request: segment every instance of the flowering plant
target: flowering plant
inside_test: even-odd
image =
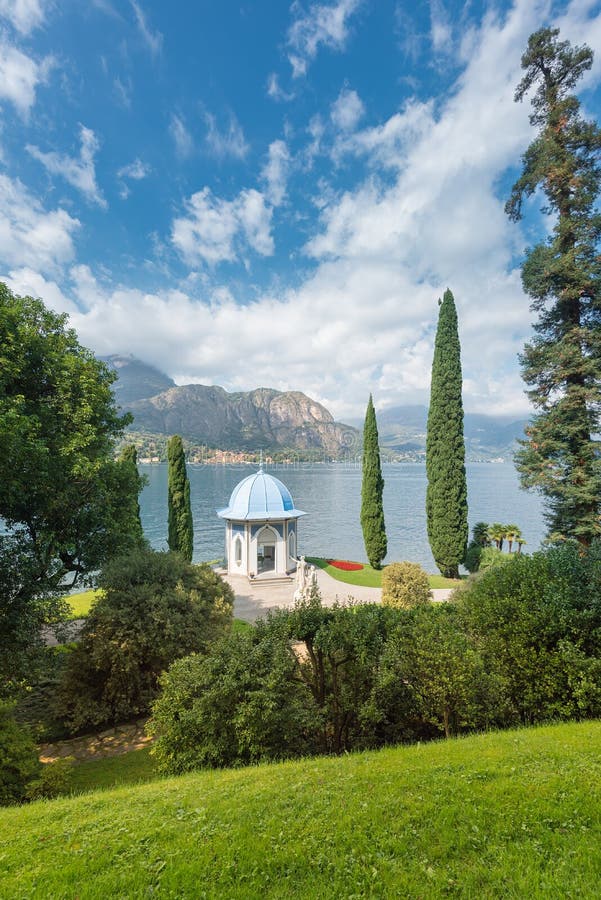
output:
[[[363,569],[364,565],[359,563],[347,561],[337,560],[328,560],[329,565],[341,570],[346,571],[358,571]]]

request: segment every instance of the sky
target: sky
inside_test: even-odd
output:
[[[371,391],[377,408],[427,402],[439,297],[449,286],[458,306],[466,410],[518,418],[529,413],[516,358],[530,334],[533,317],[521,288],[520,265],[525,249],[546,234],[551,224],[541,213],[542,197],[534,196],[521,223],[511,223],[502,209],[534,131],[528,122],[529,104],[513,102],[528,34],[547,24],[561,28],[561,37],[595,50],[595,65],[578,87],[585,115],[598,120],[601,101],[601,2],[446,0],[171,0],[0,0],[0,276],[15,293],[41,297],[50,308],[67,313],[83,344],[101,355],[130,353],[162,369],[180,383],[219,384],[231,391],[265,387],[302,391],[326,405],[339,420],[362,415]]]

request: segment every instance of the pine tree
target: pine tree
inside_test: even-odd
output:
[[[371,394],[370,396],[365,417],[363,447],[363,464],[361,522],[366,552],[371,567],[379,569],[387,551],[387,542],[383,506],[383,493],[384,481],[381,471],[378,431],[376,417]]]
[[[601,532],[601,456],[595,434],[599,433],[601,398],[601,262],[599,251],[601,217],[595,206],[601,186],[599,159],[601,132],[596,123],[585,121],[579,113],[580,105],[572,90],[580,78],[592,65],[593,53],[586,45],[572,48],[568,41],[558,41],[559,30],[544,28],[531,35],[521,63],[525,74],[515,93],[518,102],[534,87],[530,120],[539,133],[523,155],[523,169],[505,209],[514,222],[521,218],[524,199],[541,189],[547,199],[543,211],[554,217],[554,226],[549,238],[528,251],[522,267],[523,288],[532,301],[531,308],[538,316],[533,339],[526,346],[520,359],[529,397],[536,411],[515,459],[524,487],[540,491],[546,499],[546,515],[551,538],[575,538],[585,545]]]
[[[178,552],[186,561],[191,562],[193,553],[193,524],[190,499],[190,486],[187,474],[182,438],[178,435],[171,437],[168,444],[168,545],[171,551]]]
[[[135,495],[131,494],[124,498],[124,502],[128,502],[130,506],[129,515],[131,533],[140,547],[145,546],[146,542],[144,536],[141,520],[139,500],[139,493],[146,482],[146,479],[140,476],[137,467],[137,451],[135,445],[129,444],[124,447],[119,458],[120,463],[125,469],[129,471],[133,482],[137,485],[138,490]]]
[[[467,511],[467,492],[463,427],[462,376],[456,309],[452,292],[447,289],[440,305],[432,370],[430,403],[427,428],[426,465],[428,483],[426,501],[427,527],[430,546],[436,563],[443,576],[456,578],[459,574],[458,566],[465,558],[468,534]]]

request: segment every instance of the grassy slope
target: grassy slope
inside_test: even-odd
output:
[[[73,765],[70,776],[69,793],[79,793],[99,788],[107,788],[129,784],[137,784],[150,781],[157,778],[148,747],[115,756],[79,762]]]
[[[330,576],[344,583],[361,586],[374,587],[381,587],[382,570],[376,570],[365,563],[363,570],[353,571],[345,571],[328,564],[327,560],[320,558],[307,557],[307,562],[313,564],[327,572]],[[455,588],[460,582],[456,580],[445,578],[440,575],[429,575],[430,588]]]
[[[89,614],[91,607],[99,592],[98,590],[90,590],[72,595],[66,598],[68,603],[71,608],[71,618],[81,618],[85,617]]]
[[[597,898],[601,876],[601,721],[475,736],[466,739],[355,755],[233,770],[207,772],[0,811],[0,896],[13,898],[200,897],[272,898],[408,897],[533,898],[554,897]]]

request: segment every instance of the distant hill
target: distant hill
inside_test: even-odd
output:
[[[118,379],[113,386],[114,393],[120,406],[124,407],[131,402],[148,398],[175,386],[175,381],[153,366],[143,362],[133,356],[110,355],[100,359],[116,371],[118,375]]]
[[[470,413],[465,413],[464,430],[467,457],[471,459],[488,459],[502,456],[507,457],[513,453],[516,440],[523,437],[527,420],[512,420],[507,417],[499,417]],[[380,441],[383,447],[392,451],[412,454],[425,451],[428,409],[421,405],[404,405],[390,408],[377,413]],[[359,428],[362,424],[357,420],[350,420]]]
[[[317,451],[334,457],[358,447],[359,435],[354,428],[335,421],[327,409],[301,392],[282,392],[265,387],[248,392],[229,393],[221,387],[195,384],[176,386],[173,380],[157,369],[131,356],[110,356],[103,359],[118,372],[118,379],[114,387],[117,400],[122,409],[133,413],[134,419],[131,430],[153,435],[178,434],[192,442],[227,450],[249,450],[286,448],[301,451]]]

